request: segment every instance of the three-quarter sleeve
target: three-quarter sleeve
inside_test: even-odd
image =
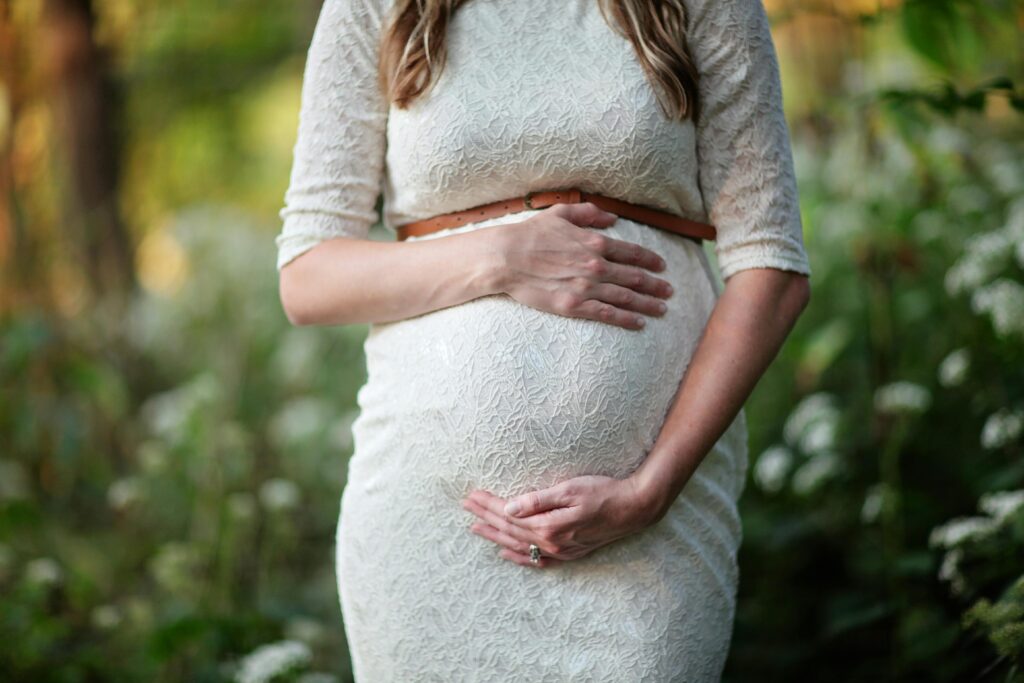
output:
[[[700,115],[696,126],[698,178],[709,221],[718,228],[715,252],[721,276],[724,280],[743,269],[771,267],[810,275],[810,264],[805,249],[789,130],[783,112],[781,81],[776,53],[763,0],[688,0],[688,44],[699,78]]]
[[[375,0],[324,0],[307,53],[302,88],[298,130],[289,185],[279,214],[283,222],[276,240],[278,269],[323,241],[337,237],[365,237],[379,217],[375,207],[381,188],[385,154],[388,105],[378,85],[379,43],[383,17],[381,5]]]

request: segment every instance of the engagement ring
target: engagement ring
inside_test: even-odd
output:
[[[540,548],[534,544],[530,544],[529,548],[530,554],[530,561],[535,565],[539,563],[541,557]]]

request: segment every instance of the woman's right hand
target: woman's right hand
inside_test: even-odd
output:
[[[642,314],[661,316],[667,308],[664,301],[672,292],[671,284],[647,271],[661,272],[666,266],[664,260],[656,253],[638,244],[621,240],[586,229],[580,226],[603,228],[611,226],[618,217],[589,202],[557,204],[542,210],[524,221],[502,225],[495,235],[503,262],[499,279],[500,290],[520,302],[538,309],[570,317],[587,318],[636,330],[644,327]]]

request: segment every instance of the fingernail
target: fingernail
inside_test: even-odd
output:
[[[514,501],[508,503],[505,507],[505,513],[509,515],[518,515],[521,510],[521,507],[519,503]]]
[[[674,288],[669,284],[668,283],[665,287],[666,294],[670,295],[674,292]]]
[[[664,313],[667,309],[667,307],[665,303],[659,301],[657,307],[659,312]]]
[[[646,322],[644,318],[638,316],[636,319],[636,323],[641,327],[645,326]]]

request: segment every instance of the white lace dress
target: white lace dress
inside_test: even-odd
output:
[[[586,473],[627,477],[652,447],[719,292],[703,250],[690,239],[620,218],[605,234],[646,245],[667,259],[664,276],[675,288],[667,313],[639,331],[542,312],[497,294],[396,322],[372,325],[365,346],[368,380],[358,393],[359,415],[353,426],[355,446],[342,499],[337,539],[338,588],[355,675],[360,683],[424,681],[712,681],[720,678],[732,635],[741,533],[737,507],[747,468],[746,422],[742,412],[707,456],[663,520],[645,531],[546,570],[520,566],[498,557],[498,546],[468,530],[475,517],[459,503],[475,487],[508,497]],[[377,39],[394,0],[326,0],[308,53],[294,162],[278,239],[280,267],[327,238],[364,238],[379,217],[386,227],[531,191],[576,186],[715,224],[717,265],[723,278],[747,268],[775,268],[811,274],[804,248],[788,129],[783,114],[777,61],[762,0],[687,0],[690,49],[702,78],[703,117],[698,125],[665,119],[629,41],[607,25],[595,0],[472,0],[457,11],[449,27],[448,62],[436,87],[407,111],[388,107],[376,87]],[[521,212],[416,238],[429,239],[526,218]]]

